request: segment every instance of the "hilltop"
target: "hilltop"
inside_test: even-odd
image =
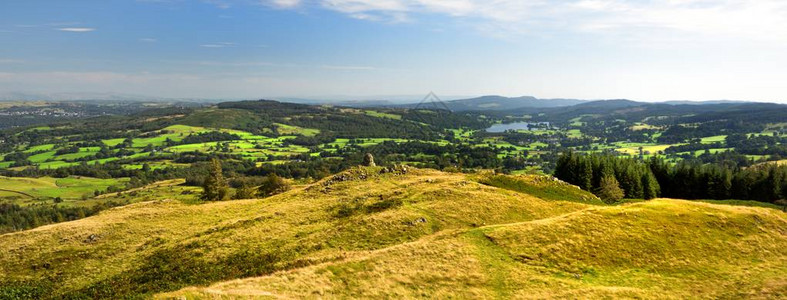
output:
[[[595,196],[551,177],[448,173],[425,169],[368,167],[354,168],[270,198],[191,205],[173,200],[143,202],[106,210],[93,217],[0,236],[0,297],[45,298],[120,298],[138,296],[268,297],[437,297],[451,295],[463,297],[585,297],[589,296],[664,297],[685,297],[701,293],[710,297],[775,297],[787,294],[787,215],[771,208],[729,206],[673,200],[658,200],[620,206],[604,206]]]

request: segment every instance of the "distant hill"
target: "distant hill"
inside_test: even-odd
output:
[[[564,107],[579,104],[587,101],[572,99],[539,99],[531,96],[513,97],[494,96],[484,96],[475,98],[446,101],[444,102],[449,109],[455,111],[501,111],[521,108],[525,107],[536,108]],[[407,106],[413,107],[418,104],[411,104]]]
[[[612,100],[604,100],[590,101],[578,104],[573,106],[573,108],[578,109],[616,109],[634,107],[648,105],[652,105],[649,103],[640,102],[624,99],[616,99]]]
[[[558,98],[554,99],[542,99],[530,96],[510,97],[491,95],[480,97],[447,101],[443,101],[447,108],[453,111],[487,111],[491,112],[514,111],[529,113],[544,111],[554,108],[563,108],[568,107],[586,110],[605,110],[626,108],[651,105],[689,106],[698,106],[702,107],[709,106],[762,103],[764,102],[759,102],[727,100],[692,101],[683,100],[652,102],[646,102],[623,99],[590,100]],[[350,106],[371,106],[375,105],[385,106],[384,102],[378,103],[361,103],[354,105],[351,103],[344,103]],[[404,105],[398,105],[398,107],[416,107],[419,103],[411,103]],[[427,103],[421,105],[421,107],[432,108],[440,108]]]
[[[701,105],[724,104],[734,104],[749,103],[753,103],[750,101],[724,100],[715,100],[699,101],[677,100],[668,101],[660,102],[659,103],[674,105]]]

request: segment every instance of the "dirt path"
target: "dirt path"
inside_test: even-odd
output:
[[[5,189],[0,188],[0,191],[15,193],[19,194],[32,198],[36,198],[35,196],[28,194],[27,193],[13,190]]]

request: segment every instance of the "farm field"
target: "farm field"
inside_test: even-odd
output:
[[[60,198],[67,202],[71,202],[85,198],[93,198],[95,190],[106,191],[111,185],[121,189],[128,180],[127,178],[111,179],[101,179],[77,176],[72,176],[64,178],[58,178],[44,177],[38,178],[8,177],[2,176],[0,179],[0,189],[5,193],[5,197],[0,197],[0,202],[6,199],[12,199],[14,203],[23,204],[39,203],[42,201],[50,202],[55,198]]]

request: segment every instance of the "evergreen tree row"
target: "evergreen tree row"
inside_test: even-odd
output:
[[[559,179],[578,186],[583,189],[594,193],[607,202],[614,202],[622,198],[651,199],[659,196],[660,186],[653,173],[647,165],[634,159],[623,159],[608,155],[593,154],[589,155],[580,155],[573,152],[566,152],[557,159],[554,175]]]
[[[787,199],[787,165],[765,164],[748,167],[742,167],[732,164],[705,164],[684,161],[673,165],[656,156],[647,161],[598,154],[582,155],[567,151],[559,157],[557,161],[554,176],[562,180],[594,193],[605,201],[612,202],[621,198],[650,199],[657,197],[664,197],[684,199],[713,199],[720,200],[727,199],[750,200],[775,203],[782,199]],[[619,188],[623,195],[618,195],[616,188]]]

